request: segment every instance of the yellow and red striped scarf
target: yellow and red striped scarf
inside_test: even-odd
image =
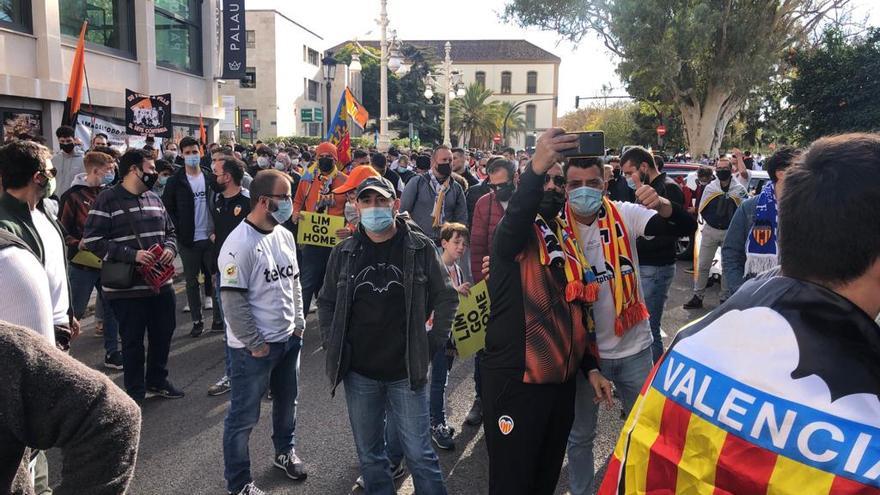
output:
[[[607,232],[611,235],[600,235],[605,260],[611,265],[614,278],[610,281],[616,316],[615,335],[621,336],[637,323],[648,318],[649,314],[645,305],[640,299],[631,245],[627,231],[619,212],[610,200],[605,198],[597,216],[598,226],[601,232]],[[591,266],[585,258],[577,232],[566,219],[573,219],[570,209],[566,204],[564,218],[556,218],[553,229],[539,216],[535,223],[539,241],[540,259],[543,265],[548,265],[556,258],[563,259],[567,282],[565,299],[569,302],[576,300],[588,303],[596,302],[600,288]],[[623,259],[633,269],[628,273],[622,274]]]

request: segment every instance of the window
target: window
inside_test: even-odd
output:
[[[31,15],[31,0],[0,0],[0,27],[3,27],[15,30],[27,32],[32,32]]]
[[[202,68],[201,17],[202,0],[155,0],[155,28],[157,65],[201,75]]]
[[[315,50],[309,48],[307,51],[307,62],[312,65],[316,66],[320,66],[320,53]]]
[[[322,132],[322,123],[306,123],[308,130],[306,135],[314,137],[319,137],[323,135]]]
[[[537,71],[529,71],[527,74],[527,87],[526,92],[529,94],[537,94]]]
[[[528,104],[530,105],[526,105],[525,117],[526,123],[526,129],[532,130],[536,128],[536,106],[532,104]]]
[[[511,94],[511,76],[512,78],[511,72],[507,71],[501,72],[501,94]]]
[[[256,67],[246,67],[245,75],[240,81],[240,88],[256,88]]]
[[[320,87],[320,83],[312,80],[306,79],[306,96],[309,101],[319,101]]]
[[[484,88],[485,88],[485,80],[486,76],[485,72],[481,71],[477,71],[475,75],[475,78],[476,84]]]
[[[250,30],[246,30],[246,48],[255,48],[256,39],[255,32],[256,31]]]
[[[124,0],[60,0],[59,7],[61,34],[78,39],[84,19],[89,21],[86,37],[88,43],[102,47],[108,51],[131,57],[135,55],[133,2]],[[5,5],[8,0],[0,0],[0,5]]]

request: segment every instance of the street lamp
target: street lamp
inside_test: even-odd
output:
[[[351,60],[350,65],[349,63],[349,68],[351,72],[359,72],[363,69],[360,61],[360,57],[358,53],[352,53]]]
[[[451,47],[451,43],[447,41],[444,47],[445,51],[445,55],[442,74],[436,75],[427,74],[425,78],[426,89],[424,95],[428,99],[433,98],[433,85],[440,85],[440,79],[442,76],[445,99],[444,97],[444,139],[443,143],[448,146],[451,145],[450,132],[450,103],[456,96],[462,97],[466,94],[461,73],[452,71]]]
[[[330,131],[331,100],[331,88],[332,82],[335,78],[336,68],[337,63],[336,59],[332,57],[332,52],[326,52],[325,57],[321,60],[323,68],[326,90],[326,101],[327,111],[325,115],[326,129],[328,135]]]

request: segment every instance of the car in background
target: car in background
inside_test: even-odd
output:
[[[662,172],[666,173],[668,177],[674,179],[682,188],[687,187],[691,187],[691,189],[695,189],[696,172],[698,171],[701,165],[697,163],[681,163],[671,162],[664,165]],[[687,179],[691,174],[694,178],[693,180],[694,184],[690,184]]]

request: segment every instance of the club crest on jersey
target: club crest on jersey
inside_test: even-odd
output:
[[[238,217],[242,210],[241,206],[236,206],[233,211],[234,216]]]
[[[499,429],[503,435],[507,435],[511,433],[514,428],[514,422],[512,418],[508,415],[504,415],[498,418],[498,423]]]
[[[761,226],[755,226],[752,231],[752,234],[755,240],[760,246],[764,246],[770,239],[772,235],[772,227],[765,225]]]

